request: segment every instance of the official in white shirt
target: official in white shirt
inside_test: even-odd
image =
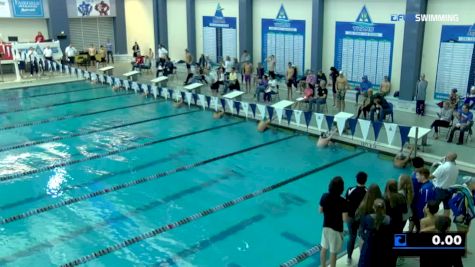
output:
[[[53,59],[53,52],[51,48],[49,47],[51,46],[46,46],[46,48],[44,48],[43,53],[45,59],[49,61],[52,61]]]
[[[77,53],[77,51],[71,43],[65,50],[66,57],[68,58],[69,64],[74,64],[75,60],[75,57]]]
[[[157,62],[163,67],[165,63],[166,59],[168,56],[168,51],[163,45],[159,44],[159,47],[157,52],[158,56],[159,62]],[[158,69],[158,63],[157,66],[156,66]]]
[[[432,173],[431,178],[434,179],[433,181],[435,188],[436,200],[443,202],[444,210],[444,214],[449,217],[450,214],[450,208],[448,203],[452,196],[448,188],[456,183],[459,172],[458,168],[455,161],[457,157],[457,153],[449,152],[444,159],[440,162],[433,164],[431,169]],[[435,171],[432,170],[436,167]]]
[[[27,54],[27,59],[26,57],[30,70],[30,76],[33,76],[34,71],[37,75],[38,73],[38,55],[36,51],[35,51],[33,47],[30,47]]]

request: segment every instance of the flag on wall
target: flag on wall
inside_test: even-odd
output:
[[[246,118],[248,118],[249,104],[250,103],[245,102],[241,102],[242,108],[244,112]]]
[[[381,122],[375,121],[373,123],[374,139],[375,143],[376,142],[379,136],[379,134],[383,124]]]
[[[301,117],[302,111],[300,110],[294,110],[294,114],[296,123],[298,127],[300,127]]]
[[[292,119],[293,110],[291,109],[286,109],[285,111],[286,117],[288,124],[289,125],[290,125],[291,117]]]
[[[283,113],[283,109],[279,108],[275,108],[276,114],[278,121],[279,124],[281,124],[282,117]]]
[[[337,124],[337,128],[340,136],[342,135],[345,128],[346,124],[347,117],[343,117],[335,116],[335,119]]]
[[[308,111],[306,112],[304,112],[304,117],[307,128],[307,131],[312,117],[312,112]]]
[[[110,0],[76,0],[76,5],[77,15],[80,16],[109,16],[111,7]]]

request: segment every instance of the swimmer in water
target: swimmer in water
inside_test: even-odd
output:
[[[414,147],[412,147],[408,155],[406,157],[402,151],[400,154],[396,155],[393,161],[393,163],[394,167],[399,168],[406,168],[407,164],[411,161],[411,156],[414,150]]]
[[[322,134],[319,138],[317,142],[317,147],[322,148],[326,147],[332,144],[331,139],[333,135],[336,131],[336,129],[333,129],[327,136],[327,133],[322,133]]]
[[[225,112],[223,111],[218,111],[213,113],[213,118],[216,119],[220,119],[224,116]]]
[[[183,103],[183,101],[181,98],[175,102],[174,105],[175,108],[179,108],[182,107]]]
[[[263,132],[268,129],[268,125],[269,125],[271,121],[268,119],[266,120],[260,121],[258,124],[257,129],[259,132]]]
[[[116,85],[112,87],[112,90],[115,91],[119,91],[124,87]]]

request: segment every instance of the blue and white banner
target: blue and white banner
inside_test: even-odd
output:
[[[110,0],[76,0],[76,5],[77,15],[80,16],[110,16],[111,6]]]
[[[215,109],[216,113],[218,110],[219,103],[218,97],[214,96],[211,98],[212,105]]]
[[[459,95],[464,96],[469,93],[470,87],[475,84],[475,24],[471,25],[442,25],[436,80],[434,98],[443,100],[448,98],[450,91],[454,88],[458,89]]]
[[[152,88],[152,93],[155,99],[158,98],[158,87],[156,85],[152,85],[151,90]]]
[[[340,136],[342,135],[345,128],[346,124],[347,117],[345,117],[335,116],[335,120],[337,124],[337,128]]]
[[[199,100],[201,105],[202,105],[204,111],[206,109],[206,105],[205,96],[201,94],[198,94]]]
[[[319,131],[323,131],[322,129],[322,125],[325,115],[321,113],[315,113],[315,117],[317,126],[317,128]]]
[[[371,124],[371,121],[368,120],[358,119],[358,123],[360,127],[360,129],[362,133],[363,140],[366,142]]]
[[[262,60],[263,66],[265,66],[268,71],[267,61],[266,60],[269,56],[274,55],[276,64],[276,73],[281,74],[285,74],[287,69],[288,62],[292,62],[297,68],[299,73],[303,73],[305,69],[305,20],[290,20],[282,4],[275,19],[262,19]]]
[[[242,108],[244,112],[246,118],[248,118],[249,107],[249,103],[245,102],[241,102]]]
[[[275,108],[276,115],[278,120],[278,123],[281,124],[282,117],[283,113],[283,109],[281,108]]]
[[[218,62],[228,56],[232,58],[237,58],[237,21],[236,17],[224,17],[223,12],[224,9],[218,3],[214,16],[203,16],[203,54],[204,54],[210,57],[211,61]]]
[[[192,93],[188,91],[186,92],[185,93],[186,101],[188,104],[189,107],[191,104]]]
[[[226,99],[227,106],[228,106],[231,113],[233,113],[234,107],[234,101],[231,99]]]
[[[336,22],[335,37],[335,49],[334,66],[339,70],[344,72],[349,82],[358,85],[364,75],[368,76],[368,80],[378,87],[385,76],[391,77],[395,24],[389,24],[373,23],[365,5],[360,12],[355,22]]]
[[[394,138],[396,134],[397,128],[397,124],[391,123],[384,123],[385,129],[387,136],[389,146],[390,145],[392,145]]]
[[[301,121],[301,117],[302,111],[300,110],[294,110],[294,114],[296,123],[298,127],[300,127]]]
[[[44,17],[44,13],[43,2],[42,0],[12,0],[13,10],[14,17],[20,17],[24,18],[35,17]]]
[[[257,107],[261,116],[261,120],[264,120],[266,116],[266,106],[261,104],[257,104]]]

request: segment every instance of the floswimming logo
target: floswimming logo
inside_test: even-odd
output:
[[[459,22],[459,18],[458,14],[392,14],[391,17],[391,21],[396,21],[417,22]]]

